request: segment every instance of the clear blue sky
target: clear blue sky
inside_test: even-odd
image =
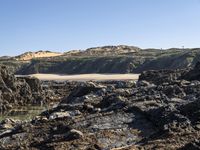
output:
[[[200,0],[0,0],[0,55],[15,55],[27,51],[45,50],[66,51],[72,49],[83,49],[96,46],[111,45],[116,45],[121,44],[138,46],[142,48],[154,47],[159,48],[180,47],[184,45],[186,47],[200,47]]]

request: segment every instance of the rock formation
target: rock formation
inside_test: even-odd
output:
[[[40,82],[38,79],[29,77],[17,78],[11,73],[8,71],[7,67],[3,66],[0,66],[0,110],[2,113],[6,111],[14,106],[21,106],[29,104],[39,104],[42,102],[40,101],[45,101],[45,97],[42,90]]]
[[[195,77],[187,72],[195,72],[194,75],[198,74],[199,67],[198,63],[195,68],[191,70],[173,70],[148,71],[141,74],[139,81],[118,81],[92,82],[76,83],[69,95],[63,98],[59,105],[52,109],[46,111],[33,119],[29,122],[17,122],[13,120],[6,120],[0,123],[0,149],[100,149],[111,149],[115,150],[134,149],[199,149],[200,129],[200,83],[198,75]]]

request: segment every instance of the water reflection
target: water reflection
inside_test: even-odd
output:
[[[0,114],[0,121],[7,118],[15,119],[20,120],[30,120],[41,113],[41,112],[49,109],[56,106],[58,104],[53,104],[55,105],[42,106],[44,105],[34,106],[30,105],[28,106],[16,107],[12,109],[8,112],[5,114]]]

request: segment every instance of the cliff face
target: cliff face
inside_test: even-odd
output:
[[[17,71],[17,74],[26,74],[43,73],[64,74],[75,74],[96,73],[128,73],[133,72],[134,69],[144,61],[144,59],[141,59],[129,57],[101,57],[97,58],[78,58],[70,59],[63,61],[52,61],[40,60],[31,62],[30,64],[24,67],[23,67]]]

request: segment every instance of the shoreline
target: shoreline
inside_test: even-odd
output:
[[[120,80],[124,81],[129,80],[138,80],[139,76],[139,74],[81,74],[69,75],[53,74],[31,74],[29,75],[16,75],[16,77],[24,76],[28,76],[38,78],[40,80],[47,80],[64,81],[102,81],[115,80],[113,81]]]

